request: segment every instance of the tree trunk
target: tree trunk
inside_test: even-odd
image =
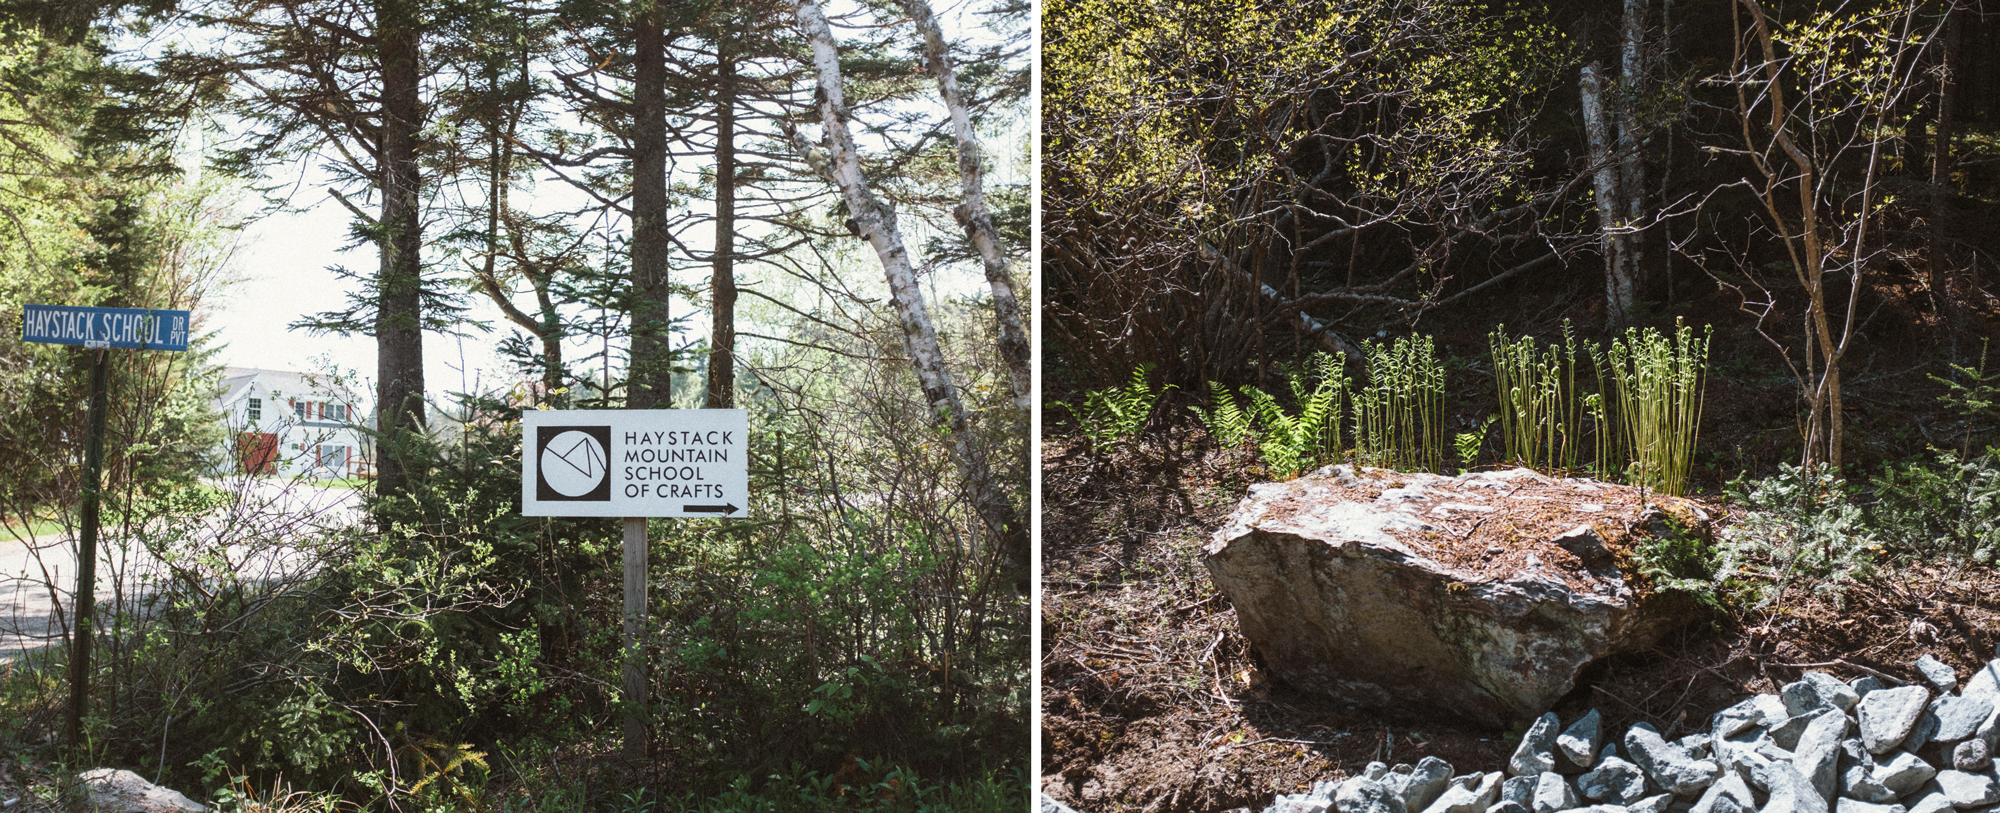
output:
[[[382,72],[382,116],[378,182],[382,195],[378,304],[375,330],[378,346],[378,426],[386,440],[378,457],[378,494],[394,494],[408,488],[408,468],[400,453],[410,433],[421,431],[425,423],[424,376],[421,317],[421,226],[417,140],[421,122],[418,20],[409,0],[378,0],[376,5],[378,54]]]
[[[903,0],[903,6],[925,38],[926,69],[931,73],[946,104],[957,143],[958,164],[964,201],[953,213],[981,256],[997,316],[1000,353],[1008,369],[1016,406],[1024,411],[1032,408],[1031,346],[1022,322],[1016,293],[983,192],[983,172],[979,146],[970,121],[968,107],[959,89],[943,32],[926,0]]]
[[[515,105],[507,114],[504,131],[498,121],[490,121],[487,229],[484,262],[474,273],[489,298],[509,320],[539,340],[542,352],[541,390],[538,401],[545,402],[562,386],[563,373],[561,320],[551,300],[548,289],[552,272],[538,269],[541,264],[530,252],[520,230],[513,227],[509,214],[510,172],[514,159],[521,108]],[[503,286],[498,277],[497,260],[501,250],[500,232],[504,222],[508,227],[507,240],[515,267],[530,284],[536,296],[539,318],[530,316],[513,303],[511,286]],[[488,87],[489,92],[498,93],[498,87]]]
[[[1633,269],[1627,243],[1620,231],[1621,221],[1618,202],[1624,199],[1619,188],[1620,167],[1611,157],[1609,128],[1602,103],[1603,91],[1600,63],[1592,62],[1582,69],[1580,83],[1584,123],[1591,164],[1595,165],[1594,186],[1596,207],[1600,218],[1601,242],[1606,260],[1606,331],[1618,331],[1632,322],[1636,291]]]
[[[724,409],[733,407],[734,378],[733,359],[734,338],[733,315],[737,294],[733,271],[735,220],[735,63],[728,51],[727,34],[718,35],[715,167],[715,234],[712,264],[711,296],[712,302],[711,348],[708,366],[706,408]]]
[[[1907,171],[1914,173],[1920,167],[1928,168],[1931,162],[1928,153],[1928,131],[1930,123],[1935,117],[1935,110],[1930,106],[1921,104],[1922,94],[1912,94],[1913,101],[1909,104],[1917,109],[1904,119],[1904,133],[1902,141],[1902,158]]]
[[[799,0],[796,11],[799,25],[812,47],[812,60],[818,75],[818,94],[826,156],[822,158],[801,138],[794,137],[802,152],[836,183],[855,223],[882,263],[913,368],[939,427],[949,433],[959,474],[990,542],[1002,557],[1017,588],[1027,588],[1028,531],[992,474],[984,450],[971,431],[969,417],[944,362],[944,358],[892,208],[869,190],[847,123],[838,53],[827,21],[815,0]]]
[[[666,219],[668,214],[665,37],[659,9],[649,6],[635,12],[631,207],[633,230],[630,252],[632,296],[627,406],[633,409],[668,408],[671,401],[672,370],[669,274],[670,240]]]
[[[1782,70],[1766,14],[1758,0],[1739,0],[1740,6],[1751,14],[1754,36],[1760,45],[1761,61],[1748,63],[1739,38],[1733,65],[1759,64],[1766,76],[1771,136],[1768,143],[1778,149],[1759,164],[1768,184],[1760,201],[1785,238],[1792,267],[1807,298],[1806,326],[1809,332],[1806,345],[1808,415],[1802,465],[1809,468],[1819,463],[1836,472],[1841,469],[1844,438],[1840,362],[1855,325],[1853,302],[1860,286],[1858,267],[1850,278],[1850,307],[1841,338],[1837,342],[1830,327],[1824,266],[1829,254],[1823,241],[1818,195],[1818,167],[1813,157],[1791,137],[1789,125],[1793,112],[1785,103]],[[1881,143],[1872,143],[1868,171],[1862,187],[1864,212],[1874,187]],[[1794,184],[1797,224],[1792,224],[1776,196],[1783,184]],[[1743,84],[1737,88],[1745,120],[1746,145],[1753,145],[1748,131],[1749,106]],[[1783,154],[1794,166],[1789,175],[1780,175],[1775,155]],[[1865,215],[1862,234],[1853,247],[1857,257],[1865,242]]]
[[[1953,139],[1960,87],[1962,14],[1953,1],[1947,4],[1939,87],[1939,99],[1930,166],[1931,204],[1928,255],[1929,286],[1934,305],[1947,312],[1951,325],[1952,347],[1956,349],[1958,332],[1964,328],[1964,306],[1952,293],[1951,265],[1946,226],[1950,199],[1955,192],[1951,177],[1954,160]]]
[[[544,271],[538,276],[533,275],[532,271],[528,273],[535,289],[541,316],[541,330],[535,331],[541,340],[544,358],[542,399],[551,398],[563,385],[564,367],[562,345],[563,332],[560,315],[553,304],[548,290],[552,271]]]
[[[1663,267],[1667,258],[1664,247],[1654,246],[1654,230],[1646,225],[1651,218],[1652,198],[1647,182],[1642,129],[1636,113],[1641,97],[1653,89],[1644,47],[1648,6],[1647,0],[1625,0],[1622,50],[1623,90],[1616,106],[1618,122],[1618,148],[1620,152],[1619,184],[1625,221],[1638,229],[1624,236],[1630,256],[1628,262],[1633,274],[1635,291],[1651,290],[1650,286],[1664,277]]]
[[[1974,51],[1978,56],[1978,93],[1973,97],[1980,100],[1980,110],[1978,114],[1983,122],[1989,125],[2000,123],[2000,4],[1992,0],[1980,0],[1978,17],[1980,34],[1975,43],[1984,42],[1983,46],[1975,46]]]

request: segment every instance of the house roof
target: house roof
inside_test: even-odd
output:
[[[291,371],[236,367],[224,368],[219,384],[220,390],[218,404],[228,405],[245,396],[253,383],[259,384],[276,397],[307,397],[344,403],[359,407],[363,403],[355,392],[326,377],[303,374]]]

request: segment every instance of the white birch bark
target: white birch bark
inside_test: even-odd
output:
[[[984,451],[973,436],[967,414],[946,365],[892,207],[869,190],[848,125],[838,53],[829,24],[815,0],[798,0],[796,14],[799,28],[811,44],[822,124],[821,154],[788,122],[785,127],[795,146],[820,173],[831,179],[840,191],[857,229],[874,249],[884,269],[895,310],[903,328],[906,350],[937,423],[950,432],[956,465],[987,536],[1016,572],[1017,583],[1025,587],[1028,558],[1026,529],[994,479]]]
[[[949,112],[951,126],[957,142],[958,164],[964,203],[953,212],[981,256],[992,296],[999,328],[1000,354],[1008,367],[1016,406],[1024,411],[1032,407],[1031,351],[1014,287],[983,192],[983,173],[979,146],[969,118],[969,110],[960,91],[943,32],[926,0],[901,0],[904,8],[925,38],[926,70],[933,76]]]
[[[1600,64],[1593,62],[1582,68],[1580,84],[1586,138],[1592,164],[1596,167],[1594,175],[1594,189],[1606,262],[1606,330],[1618,330],[1629,324],[1635,293],[1630,257],[1621,234],[1619,166],[1611,160],[1610,137],[1602,102],[1603,91]]]

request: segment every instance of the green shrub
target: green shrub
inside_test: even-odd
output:
[[[1672,512],[1663,511],[1654,524],[1653,533],[1645,537],[1633,550],[1634,565],[1655,591],[1680,593],[1690,596],[1707,609],[1722,610],[1723,606],[1715,578],[1722,561],[1721,552],[1713,540],[1691,528]]]
[[[2000,453],[1990,450],[1962,461],[1956,452],[1939,452],[1934,463],[1889,464],[1872,482],[1876,500],[1865,511],[1871,525],[1877,529],[1889,551],[1896,555],[1922,559],[1945,558],[1991,564],[2000,550]]]
[[[1259,426],[1257,435],[1260,454],[1275,473],[1282,477],[1291,477],[1312,466],[1340,458],[1340,420],[1348,384],[1342,363],[1330,354],[1318,353],[1312,358],[1307,371],[1287,377],[1288,383],[1299,410],[1296,415],[1288,414],[1272,396],[1255,387],[1243,387]]]
[[[128,765],[188,789],[262,788],[278,777],[362,807],[464,808],[496,773],[540,770],[505,755],[528,740],[594,749],[614,746],[619,715],[619,531],[612,520],[520,517],[517,412],[485,403],[456,435],[406,450],[415,461],[410,492],[393,500],[369,499],[379,523],[325,531],[233,501],[213,526],[188,521],[187,513],[213,510],[212,492],[160,493],[146,507],[182,512],[148,529],[144,542],[173,567],[171,581],[146,588],[156,599],[102,625],[117,636],[101,663],[95,735],[107,763]],[[757,520],[678,520],[653,523],[649,712],[660,741],[671,743],[676,787],[701,794],[721,793],[735,775],[766,777],[794,763],[827,776],[856,748],[904,772],[958,783],[1018,760],[1028,744],[1026,598],[995,588],[997,553],[968,539],[962,502],[933,483],[949,481],[952,463],[913,396],[891,405],[867,404],[874,425],[752,411],[752,482],[759,499]],[[244,563],[287,549],[309,567],[277,579]],[[31,712],[32,702],[0,690],[0,727]],[[900,433],[868,450],[825,433]],[[229,535],[229,549],[212,544],[209,526]]]
[[[1977,368],[1954,364],[1950,365],[1953,375],[1949,378],[1932,375],[1931,379],[1945,385],[1951,392],[1938,398],[1961,420],[1964,427],[1960,456],[1970,458],[1978,422],[1991,424],[1996,416],[2000,416],[2000,373],[1987,373],[1986,368],[1986,348],[1982,342],[1982,351]]]
[[[1483,443],[1483,433],[1457,433],[1454,438],[1454,451],[1462,466],[1462,470],[1469,470],[1476,465]]]
[[[1869,576],[1878,544],[1870,535],[1861,510],[1853,503],[1845,482],[1822,468],[1807,469],[1783,463],[1779,474],[1747,486],[1740,477],[1725,488],[1730,499],[1748,512],[1743,521],[1725,531],[1721,560],[1715,577],[1750,607],[1779,606],[1795,589],[1838,599],[1847,583]]]
[[[1201,419],[1204,426],[1219,445],[1229,449],[1239,446],[1249,440],[1254,433],[1251,414],[1242,409],[1228,389],[1219,382],[1209,381],[1208,385],[1210,396],[1210,408],[1206,411],[1197,406],[1188,407]]]
[[[836,810],[857,813],[1015,813],[1028,803],[1025,777],[989,772],[976,778],[940,784],[902,766],[855,757],[851,757],[839,772],[824,774],[796,765],[759,783],[742,775],[724,791],[706,799],[691,795],[669,800],[664,807],[654,808],[648,800],[629,799],[615,809],[620,813],[758,813],[829,813]]]

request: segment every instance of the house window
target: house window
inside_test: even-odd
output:
[[[349,449],[343,445],[322,444],[318,446],[316,457],[316,466],[336,475],[344,475],[349,462]]]
[[[259,398],[249,398],[247,405],[247,417],[249,421],[256,422],[261,420],[261,412],[262,400]]]
[[[328,415],[332,420],[343,421],[347,421],[347,406],[344,404],[331,404],[328,408]]]

